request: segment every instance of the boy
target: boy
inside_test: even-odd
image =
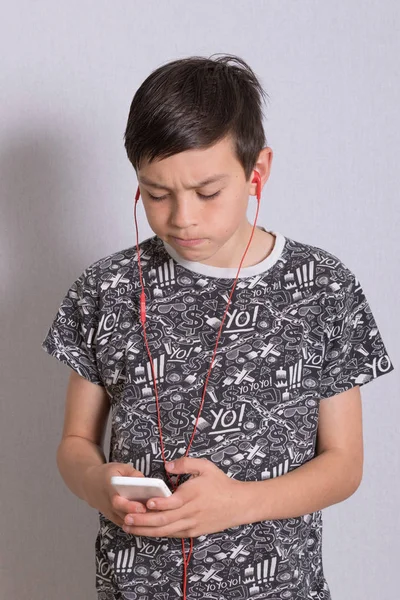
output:
[[[322,564],[322,509],[352,496],[362,481],[363,450],[360,386],[394,369],[359,281],[340,259],[324,250],[257,226],[242,266],[222,330],[212,371],[210,367],[220,325],[252,227],[246,216],[249,195],[257,194],[257,172],[263,187],[269,176],[273,157],[262,128],[261,97],[264,93],[252,69],[241,59],[227,55],[216,59],[195,57],[174,61],[157,69],[145,80],[133,98],[125,134],[125,148],[137,175],[146,216],[155,235],[141,243],[139,256],[135,245],[106,257],[89,266],[69,289],[42,345],[46,351],[72,368],[67,394],[64,430],[57,457],[60,472],[71,491],[99,511],[100,526],[96,541],[96,584],[99,600],[174,599],[186,594],[189,599],[331,599]],[[157,477],[180,484],[169,498],[155,498],[154,504],[129,501],[116,494],[109,481],[112,475]],[[140,321],[140,259],[147,302],[145,327]],[[102,449],[106,421],[111,410],[112,428],[108,463]],[[205,381],[210,371],[204,403],[188,453]],[[189,564],[181,552],[186,538],[191,538],[193,547]],[[154,365],[152,370],[144,338],[145,331]],[[156,403],[158,390],[160,420]]]

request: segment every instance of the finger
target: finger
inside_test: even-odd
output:
[[[128,513],[146,512],[146,507],[144,503],[136,501],[129,500],[121,496],[117,493],[112,496],[111,503],[114,509],[119,512],[127,514]]]
[[[114,470],[116,475],[122,476],[143,477],[145,477],[143,473],[135,469],[128,463],[116,463],[113,470],[111,474],[114,474]]]
[[[124,524],[122,528],[126,532],[137,536],[158,537],[184,537],[182,538],[193,537],[189,534],[193,531],[193,522],[187,519],[183,519],[162,527],[151,527],[129,526]]]
[[[182,457],[170,463],[167,463],[166,467],[168,472],[176,474],[184,474],[189,473],[195,475],[200,475],[209,471],[210,467],[214,466],[208,459],[204,458],[196,458]]]
[[[118,515],[123,522],[124,522],[125,518],[126,518],[127,514],[131,514],[135,515],[140,514],[136,512],[134,513],[127,513],[123,511],[120,511],[114,510],[114,513]]]
[[[182,511],[175,510],[173,511],[149,511],[145,514],[127,514],[124,519],[125,524],[130,526],[147,527],[159,527],[164,526],[182,519],[183,518]]]
[[[184,504],[184,500],[181,492],[174,492],[171,496],[167,497],[155,497],[148,500],[146,504],[147,509],[154,510],[164,511],[168,510],[172,510],[181,508]]]

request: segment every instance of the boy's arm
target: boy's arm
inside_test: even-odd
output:
[[[361,482],[363,462],[361,399],[358,385],[350,390],[322,400],[320,406],[316,450],[316,457],[285,475],[262,481],[248,481],[230,478],[209,459],[182,457],[167,466],[168,472],[176,474],[190,474],[194,475],[168,498],[154,498],[147,502],[148,513],[140,515],[128,514],[124,517],[124,531],[131,534],[147,536],[194,537],[254,522],[295,518],[314,512],[341,501],[352,495]]]
[[[284,475],[263,481],[245,482],[239,501],[244,518],[241,522],[246,523],[269,520],[293,518],[317,511],[344,500],[353,494],[359,486],[362,478],[363,462],[362,415],[360,387],[356,386],[336,396],[320,400],[320,408],[317,441],[316,457],[306,463]]]
[[[86,479],[87,469],[107,462],[102,448],[109,411],[109,402],[107,394],[104,388],[89,381],[72,371],[70,377],[67,390],[64,425],[62,438],[57,451],[57,465],[63,479],[70,490],[81,499],[87,501],[84,489],[84,483]]]

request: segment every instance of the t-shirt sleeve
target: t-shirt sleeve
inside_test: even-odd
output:
[[[329,292],[325,299],[326,312],[324,327],[324,352],[322,366],[320,398],[327,398],[345,391],[357,385],[361,386],[379,377],[392,371],[394,367],[389,356],[376,322],[359,280],[348,268],[346,277],[337,290]]]
[[[92,267],[88,267],[71,286],[61,303],[54,319],[41,346],[46,352],[71,368],[84,378],[98,385],[104,386],[97,366],[96,355],[96,334],[98,326],[98,298],[96,282]]]

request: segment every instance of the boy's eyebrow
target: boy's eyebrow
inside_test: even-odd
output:
[[[197,184],[187,189],[195,189],[193,188],[201,187],[213,182],[218,181],[225,179],[230,176],[227,174],[216,174]],[[170,188],[156,182],[153,182],[146,177],[142,175],[139,180],[141,184],[142,183],[158,189],[161,189],[171,191]]]

